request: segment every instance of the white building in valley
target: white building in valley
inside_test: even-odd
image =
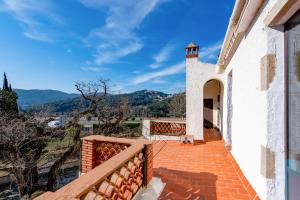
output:
[[[217,65],[200,62],[198,56],[199,47],[194,42],[186,47],[186,61],[187,133],[193,135],[195,140],[205,141],[204,127],[219,129],[227,146],[250,183],[262,199],[290,199],[295,200],[300,198],[300,72],[300,0],[237,0],[232,14]]]

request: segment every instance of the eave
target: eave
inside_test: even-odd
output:
[[[218,60],[218,65],[221,67],[225,68],[228,64],[241,41],[244,35],[244,34],[250,25],[253,19],[264,2],[264,0],[237,0],[235,4],[234,8],[229,24],[223,44],[219,59]]]

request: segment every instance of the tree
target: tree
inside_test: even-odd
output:
[[[43,150],[48,142],[51,138],[56,137],[55,131],[51,130],[47,127],[47,122],[40,122],[36,120],[33,116],[28,114],[10,113],[0,112],[0,158],[3,163],[9,168],[14,175],[16,180],[20,197],[29,196],[38,189],[38,173],[37,168],[38,160],[41,158]]]
[[[16,93],[12,91],[2,90],[0,90],[0,111],[8,113],[17,113],[18,111],[18,106],[17,101],[18,97]]]
[[[9,87],[7,78],[6,73],[4,73],[3,86],[3,88],[1,89],[8,91],[10,90]]]
[[[184,93],[178,93],[173,96],[170,101],[170,116],[173,117],[185,117],[186,115],[186,94]]]
[[[83,99],[89,103],[88,108],[79,108],[72,113],[70,121],[64,126],[54,129],[47,127],[50,118],[43,121],[37,121],[33,115],[26,113],[9,113],[0,111],[0,160],[6,164],[14,175],[19,191],[20,197],[30,197],[36,190],[43,190],[54,191],[57,187],[57,183],[61,167],[70,157],[79,155],[81,147],[81,137],[85,136],[82,131],[82,127],[78,123],[81,117],[92,115],[98,117],[99,121],[99,128],[98,133],[108,135],[112,133],[118,133],[126,130],[120,125],[127,116],[129,112],[128,103],[128,99],[122,98],[111,103],[108,98],[108,81],[103,79],[99,79],[95,82],[83,83],[84,82],[76,83],[75,87],[80,92]],[[48,174],[48,179],[47,184],[43,186],[38,184],[38,162],[47,155],[46,146],[52,139],[61,140],[68,136],[72,142],[55,158]],[[69,133],[71,129],[72,134]]]
[[[56,188],[59,175],[60,169],[67,159],[74,155],[78,155],[80,151],[81,147],[81,133],[82,127],[78,123],[81,117],[83,117],[89,114],[94,114],[99,106],[100,107],[103,100],[107,95],[108,87],[107,80],[99,79],[95,82],[91,82],[87,83],[83,82],[79,82],[75,84],[76,89],[81,93],[82,98],[89,102],[89,108],[81,110],[77,110],[72,113],[72,120],[64,127],[61,128],[65,130],[69,128],[74,128],[74,133],[72,139],[72,144],[66,148],[66,149],[54,162],[50,169],[48,174],[47,191],[54,191]]]
[[[91,95],[96,91],[94,82],[87,84],[82,82],[76,84],[77,90],[81,93],[84,100],[90,102],[90,107],[94,108],[90,113],[98,119],[98,128],[95,133],[100,134],[107,135],[116,134],[120,132],[124,131],[122,124],[123,121],[129,117],[130,112],[129,105],[128,101],[129,101],[127,96],[119,96],[116,98],[111,98],[111,95],[108,94],[108,87],[106,83],[106,79],[101,81],[103,91],[99,95],[93,96],[95,95]]]
[[[128,99],[122,98],[114,103],[109,101],[108,94],[109,87],[108,84],[108,80],[102,79],[98,79],[97,81],[88,83],[82,82],[77,82],[75,85],[77,91],[79,91],[83,99],[89,103],[89,107],[74,111],[72,115],[72,119],[67,126],[63,128],[65,130],[71,128],[75,131],[72,137],[72,143],[54,162],[49,172],[48,177],[47,190],[54,191],[56,187],[60,169],[63,164],[66,160],[72,156],[79,154],[81,147],[81,136],[85,136],[82,132],[82,128],[78,123],[81,117],[92,115],[98,118],[99,122],[99,127],[98,131],[93,134],[100,134],[109,135],[115,133],[121,134],[119,133],[126,131],[123,126],[120,125],[127,116],[128,112]]]
[[[169,113],[169,104],[167,100],[162,101],[156,102],[152,104],[148,107],[148,113],[149,117],[167,117]]]
[[[8,113],[17,113],[18,111],[18,106],[17,101],[18,97],[16,93],[12,91],[11,85],[8,84],[8,82],[6,74],[4,73],[3,87],[2,90],[0,88],[0,111]]]

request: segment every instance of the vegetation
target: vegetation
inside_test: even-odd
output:
[[[136,116],[141,117],[185,117],[185,93],[179,94],[170,97],[163,93],[145,90],[129,94],[115,95],[110,95],[108,92],[107,80],[100,79],[95,82],[83,83],[85,82],[76,83],[75,87],[82,97],[76,99],[73,110],[69,111],[70,120],[66,125],[56,128],[49,128],[47,123],[53,119],[44,116],[50,116],[48,112],[54,112],[50,106],[42,107],[48,109],[41,109],[39,115],[34,115],[30,112],[19,113],[17,102],[18,97],[8,84],[7,80],[5,75],[3,88],[0,92],[0,158],[1,162],[7,165],[10,171],[14,175],[20,196],[25,199],[30,198],[37,191],[53,191],[57,189],[57,183],[60,170],[62,166],[68,159],[79,156],[81,145],[81,137],[85,135],[79,122],[80,118],[87,116],[95,116],[98,120],[98,124],[96,124],[93,134],[102,134],[112,136],[136,137],[142,128],[141,123],[130,123],[129,120]],[[50,168],[46,185],[39,185],[38,169],[39,163],[49,161],[53,162]],[[42,116],[42,120],[35,117]]]
[[[127,99],[128,103],[130,109],[129,118],[140,117],[185,117],[185,93],[181,93],[173,95],[169,95],[164,93],[155,91],[142,90],[127,94],[112,95],[110,94],[107,95],[107,103],[111,104],[111,106],[115,105],[118,100],[123,98]],[[50,109],[54,113],[71,113],[79,107],[86,108],[89,106],[89,102],[78,97],[79,98],[75,98],[56,102],[32,107],[27,110],[34,112],[39,112],[44,109]]]
[[[0,111],[8,113],[17,113],[18,111],[18,106],[17,101],[18,97],[16,93],[12,91],[11,85],[8,84],[8,82],[6,74],[4,72],[4,78],[2,91],[0,88]]]
[[[18,103],[20,107],[25,108],[29,106],[36,105],[46,104],[47,103],[61,101],[78,97],[80,97],[80,95],[78,94],[71,94],[55,90],[36,90],[38,89],[30,90],[18,89],[14,89],[14,90],[17,94],[19,96]]]
[[[69,159],[73,157],[78,157],[81,147],[81,137],[84,136],[81,125],[78,124],[80,118],[87,115],[93,115],[99,119],[98,133],[107,135],[114,134],[122,134],[126,133],[130,136],[135,135],[129,132],[134,129],[125,126],[124,122],[128,117],[129,110],[127,98],[121,98],[113,103],[109,103],[107,81],[101,79],[96,82],[84,83],[76,83],[76,88],[80,93],[82,97],[89,105],[87,108],[79,108],[70,113],[71,119],[66,125],[58,128],[51,128],[47,125],[51,118],[39,122],[32,114],[24,113],[0,111],[0,160],[7,165],[11,173],[15,176],[20,196],[25,199],[30,198],[36,191],[41,190],[54,191],[57,187],[57,183],[60,170],[63,164]],[[38,163],[46,158],[50,159],[53,163],[50,168],[46,185],[40,185],[38,181]]]

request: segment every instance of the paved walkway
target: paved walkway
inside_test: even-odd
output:
[[[224,147],[224,142],[218,138],[210,137],[208,142],[199,145],[181,144],[177,141],[158,142],[155,142],[154,147],[154,155],[157,154],[154,158],[154,176],[161,177],[166,186],[160,197],[161,200],[167,199],[186,200],[238,200],[250,199],[250,196],[235,171],[230,161],[227,156],[228,153]]]

